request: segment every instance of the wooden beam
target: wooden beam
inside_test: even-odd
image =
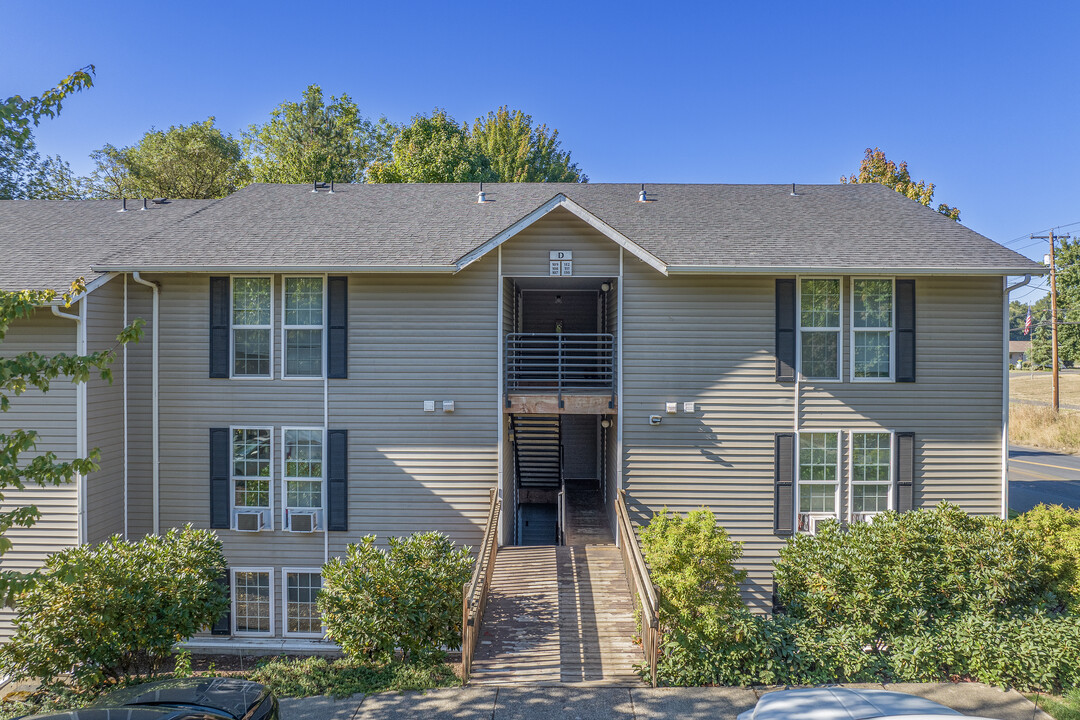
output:
[[[615,415],[618,407],[609,407],[612,400],[610,393],[596,395],[587,395],[583,394],[563,395],[563,407],[559,408],[558,394],[509,394],[509,407],[503,402],[504,412],[508,414],[599,414]]]

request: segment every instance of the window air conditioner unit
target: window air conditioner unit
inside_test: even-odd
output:
[[[322,523],[321,510],[290,510],[286,512],[287,517],[286,522],[287,529],[292,532],[309,533],[321,529]]]
[[[234,529],[241,532],[258,532],[264,529],[268,526],[267,522],[269,511],[265,510],[252,510],[238,509],[234,511]]]

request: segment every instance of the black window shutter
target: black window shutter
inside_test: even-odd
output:
[[[794,279],[776,279],[775,284],[775,334],[776,380],[780,382],[795,382],[796,349],[796,287]]]
[[[209,432],[210,442],[210,527],[216,529],[227,529],[231,526],[230,519],[230,475],[229,471],[230,459],[230,432],[228,428],[211,428]]]
[[[348,486],[347,455],[348,449],[347,430],[328,430],[327,446],[328,465],[327,486],[327,529],[331,531],[348,531]]]
[[[230,320],[230,277],[210,277],[210,288],[209,377],[214,378],[226,378],[230,376],[229,370]]]
[[[343,379],[348,377],[348,352],[347,311],[348,279],[345,275],[327,278],[328,313],[327,377],[334,379]]]
[[[915,295],[915,279],[896,279],[896,367],[895,376],[897,382],[916,382]]]
[[[774,476],[774,533],[784,535],[790,535],[793,531],[794,499],[794,433],[776,433],[775,438]]]
[[[896,434],[896,509],[900,512],[907,512],[913,509],[914,452],[914,433],[906,432]]]
[[[227,596],[230,600],[229,608],[223,614],[214,624],[211,629],[211,634],[216,635],[231,635],[231,590],[230,573],[226,569],[226,573],[218,579],[218,583],[224,586]]]

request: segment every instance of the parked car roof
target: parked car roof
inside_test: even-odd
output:
[[[881,690],[838,687],[825,687],[775,691],[762,696],[755,707],[739,715],[737,720],[891,720],[899,718],[903,720],[938,720],[944,716],[960,716],[962,713],[930,700],[909,694]]]

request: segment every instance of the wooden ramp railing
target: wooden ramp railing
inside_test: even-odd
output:
[[[489,508],[482,546],[476,560],[471,580],[463,588],[462,639],[461,655],[462,659],[463,681],[468,681],[479,636],[498,549],[498,522],[501,509],[501,503],[496,488],[491,488]]]
[[[634,599],[635,606],[640,612],[641,624],[642,647],[645,660],[649,667],[651,684],[655,688],[657,684],[657,664],[660,638],[657,597],[632,524],[626,507],[625,490],[619,490],[616,503],[618,543],[621,553],[629,586]]]

